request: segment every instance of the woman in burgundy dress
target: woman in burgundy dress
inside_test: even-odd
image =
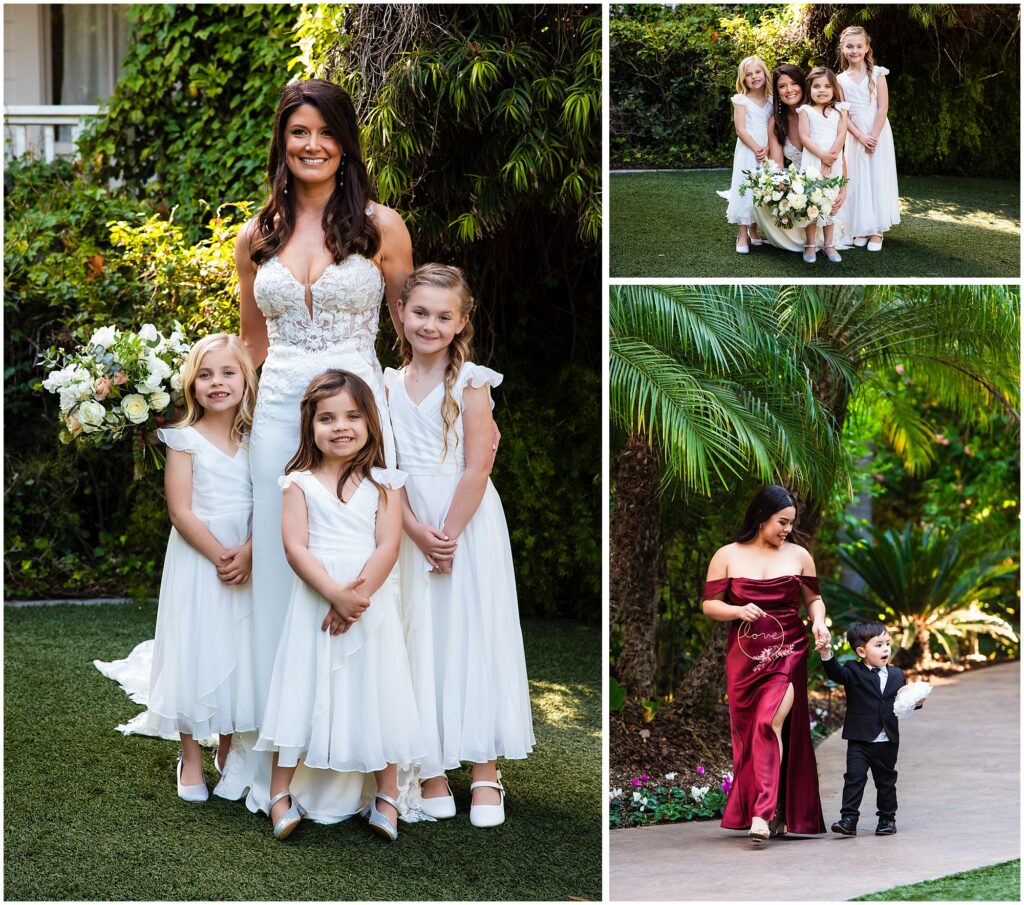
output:
[[[773,834],[826,832],[819,797],[816,763],[810,737],[807,697],[807,658],[810,646],[799,606],[803,603],[810,618],[817,650],[831,642],[813,560],[805,548],[791,541],[797,517],[796,502],[786,489],[775,485],[761,489],[751,502],[735,542],[717,550],[710,563],[704,593],[703,613],[714,619],[731,622],[727,647],[726,668],[735,778],[721,824],[726,829],[747,829],[754,842],[763,843]]]

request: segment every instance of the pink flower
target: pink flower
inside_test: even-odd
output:
[[[111,382],[109,378],[101,377],[96,379],[94,386],[96,399],[100,401],[104,400],[109,393],[111,388]]]
[[[904,366],[901,364],[895,366],[895,370],[898,375],[902,375],[903,374],[905,370]]]
[[[640,778],[642,782],[644,782],[648,781],[648,775],[646,774],[642,774]]]
[[[112,383],[115,385],[122,385],[127,383],[128,379],[127,375],[123,370],[117,372],[112,379]]]
[[[634,788],[638,788],[641,784],[639,779],[637,777],[633,777],[632,781],[632,785]]]
[[[705,771],[705,769],[703,765],[698,765],[697,768],[697,775],[700,776],[704,775]]]

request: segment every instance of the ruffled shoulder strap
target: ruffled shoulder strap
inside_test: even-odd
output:
[[[797,108],[797,113],[805,111],[809,113],[814,110],[813,105],[808,104],[804,104]]]
[[[192,453],[197,451],[202,447],[203,439],[191,425],[178,428],[158,428],[157,433],[159,439],[165,443],[169,449]]]
[[[279,486],[282,491],[295,484],[305,491],[307,479],[313,478],[311,472],[307,470],[303,471],[295,471],[278,477],[278,482]]]
[[[394,490],[397,490],[403,487],[407,478],[407,474],[400,470],[392,468],[383,468],[373,467],[371,471],[373,478],[382,485]]]
[[[503,375],[489,368],[469,362],[463,365],[456,382],[454,392],[460,395],[467,386],[478,388],[484,386],[495,387],[500,386],[503,381]],[[490,403],[493,410],[494,402],[491,398]]]
[[[741,94],[736,94],[731,97],[731,102],[736,106],[742,106],[750,108],[754,105],[751,100],[747,95]]]
[[[878,76],[886,76],[889,74],[889,70],[885,67],[876,65],[872,69],[872,78],[876,78]]]
[[[390,392],[402,378],[402,371],[400,370],[388,367],[384,369],[384,373],[383,375],[385,388]]]
[[[834,105],[837,110],[843,111],[847,111],[851,108],[849,102],[841,101],[843,102],[838,102]]]
[[[724,596],[729,587],[731,579],[728,577],[712,580],[705,582],[702,600],[720,599]]]

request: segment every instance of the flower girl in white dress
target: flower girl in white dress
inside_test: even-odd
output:
[[[739,187],[747,180],[742,171],[760,168],[768,153],[768,123],[772,110],[767,66],[759,57],[749,56],[739,63],[735,94],[731,99],[734,106],[734,123],[737,135],[730,191],[716,193],[728,201],[727,222],[738,225],[736,251],[741,254],[749,253],[749,243],[756,246],[764,243],[757,233],[750,192],[740,195]]]
[[[407,473],[401,562],[402,602],[409,657],[429,751],[421,763],[422,809],[435,818],[453,817],[456,806],[444,773],[467,761],[472,763],[470,822],[477,827],[494,826],[504,821],[504,794],[495,758],[525,759],[535,742],[508,529],[500,500],[489,478],[493,456],[490,387],[501,384],[502,375],[469,361],[473,299],[459,268],[429,263],[412,272],[400,294],[401,346],[406,365],[401,371],[387,369],[385,377],[400,469]]]
[[[145,730],[157,735],[180,734],[182,748],[178,762],[178,795],[187,802],[208,800],[198,739],[220,734],[220,745],[215,755],[219,769],[225,762],[232,734],[257,728],[251,650],[252,599],[250,582],[252,493],[247,442],[256,394],[257,376],[248,352],[237,336],[219,333],[197,341],[182,372],[186,411],[178,425],[157,432],[168,448],[165,475],[166,498],[172,526],[162,575]]]
[[[383,434],[372,390],[360,377],[333,368],[316,377],[307,388],[300,405],[300,446],[279,481],[283,489],[282,528],[285,553],[296,577],[275,660],[265,714],[255,749],[275,751],[270,786],[270,814],[277,839],[287,838],[307,811],[288,789],[300,759],[311,769],[376,774],[377,791],[364,811],[372,829],[392,842],[397,838],[398,801],[397,764],[413,764],[424,752],[398,605],[399,584],[396,566],[402,529],[402,472],[385,468]]]
[[[843,152],[847,129],[847,105],[842,100],[835,74],[826,67],[817,67],[809,73],[806,81],[811,103],[798,107],[799,133],[804,147],[799,171],[816,170],[826,177],[842,176],[845,172]],[[842,261],[833,242],[836,221],[830,216],[817,214],[807,226],[803,260],[812,264],[816,259],[816,231],[819,224],[823,226],[824,251],[829,261],[836,263]]]
[[[887,116],[888,105],[887,68],[875,65],[868,34],[862,26],[850,26],[841,33],[839,44],[842,70],[837,78],[849,108],[849,133],[845,144],[851,183],[846,218],[856,246],[861,247],[866,244],[869,251],[881,251],[884,232],[900,222],[900,206],[893,135]]]

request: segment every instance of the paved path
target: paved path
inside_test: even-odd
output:
[[[984,668],[949,680],[933,680],[935,689],[923,708],[901,726],[898,791],[897,836],[874,837],[874,791],[870,778],[862,807],[861,834],[852,839],[834,835],[773,840],[756,850],[743,833],[721,829],[716,823],[707,821],[612,831],[610,841],[610,884],[612,900],[737,900],[741,901],[808,900],[838,901],[1020,857],[1020,667],[1017,663]],[[839,817],[846,745],[836,733],[816,750],[826,826]]]

